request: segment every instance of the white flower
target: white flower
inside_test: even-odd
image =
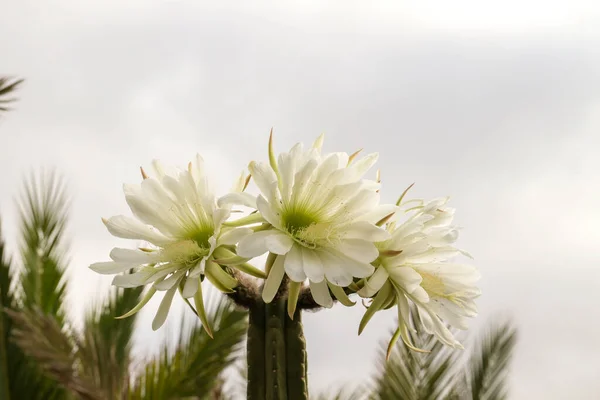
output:
[[[203,160],[198,154],[195,160],[184,170],[165,168],[156,160],[152,162],[152,173],[148,177],[142,168],[143,180],[141,184],[124,184],[125,198],[135,218],[119,215],[103,221],[111,234],[117,237],[149,242],[150,246],[137,249],[114,248],[110,254],[112,261],[92,264],[89,268],[101,274],[117,274],[133,270],[131,274],[116,275],[113,280],[113,285],[121,287],[151,286],[141,303],[124,316],[132,315],[144,306],[156,291],[166,291],[152,325],[155,331],[165,322],[175,291],[179,288],[183,299],[194,298],[198,313],[203,314],[201,286],[201,275],[205,276],[222,290],[231,290],[238,282],[212,260],[218,245],[236,243],[240,238],[240,232],[222,232],[223,223],[230,215],[229,207],[219,207],[205,174]],[[233,190],[241,192],[242,178]],[[206,330],[211,330],[201,314]],[[232,254],[223,249],[222,255]]]
[[[444,344],[459,348],[463,348],[447,328],[446,323],[458,329],[467,329],[467,318],[477,316],[477,309],[474,301],[481,293],[475,285],[480,275],[474,266],[450,262],[448,261],[461,254],[469,256],[465,252],[454,247],[453,244],[458,237],[458,229],[452,225],[454,209],[446,207],[447,197],[426,202],[414,201],[404,203],[411,206],[406,211],[406,219],[401,223],[395,222],[389,223],[387,227],[392,236],[389,240],[377,244],[380,250],[379,267],[358,293],[364,297],[371,297],[376,294],[373,303],[379,305],[386,302],[385,297],[395,296],[395,300],[398,306],[399,329],[395,337],[401,336],[409,347],[414,348],[409,338],[408,331],[411,319],[409,302],[413,304],[417,314],[412,319],[420,322],[426,332],[433,334]]]
[[[377,160],[377,154],[372,154],[356,161],[346,153],[321,154],[322,135],[309,150],[304,150],[302,144],[297,144],[287,153],[281,153],[276,161],[271,139],[269,145],[270,163],[252,162],[249,167],[252,176],[261,193],[256,199],[256,207],[266,224],[244,238],[238,244],[237,251],[240,256],[250,258],[269,252],[277,255],[270,270],[262,295],[265,302],[270,302],[276,293],[285,274],[294,282],[299,283],[309,279],[311,292],[316,302],[326,307],[331,307],[333,303],[329,289],[337,296],[345,296],[340,288],[351,284],[354,277],[362,278],[372,275],[374,268],[371,264],[378,256],[378,250],[374,243],[389,238],[388,232],[371,221],[383,218],[393,210],[394,206],[379,206],[378,182],[362,179],[364,175]],[[227,200],[252,206],[252,199],[234,195]]]

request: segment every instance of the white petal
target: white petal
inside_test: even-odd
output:
[[[325,275],[328,281],[338,286],[345,287],[352,283],[353,279],[352,273],[347,268],[344,261],[340,257],[329,252],[322,251],[318,253],[325,270]]]
[[[249,169],[256,184],[260,190],[264,195],[268,196],[269,193],[274,182],[277,182],[277,178],[272,168],[268,164],[264,163],[250,162]]]
[[[230,215],[230,210],[226,208],[218,208],[214,210],[213,215],[213,224],[215,227],[215,229],[220,229],[221,225],[225,222]]]
[[[154,283],[154,287],[158,290],[167,290],[172,289],[173,285],[177,285],[183,276],[187,271],[183,269],[174,273],[168,278],[162,281],[155,284]]]
[[[357,293],[363,297],[372,297],[378,292],[388,279],[389,275],[384,267],[380,266],[375,271],[367,280],[364,287]]]
[[[220,245],[234,245],[238,243],[242,239],[252,233],[254,233],[252,229],[244,227],[238,227],[240,228],[235,228],[227,231],[221,235],[218,241]]]
[[[303,247],[301,248],[302,254],[302,260],[303,264],[304,272],[311,281],[316,282],[321,282],[324,278],[325,271],[321,260],[319,257],[317,252]]]
[[[324,140],[324,134],[321,134],[314,142],[312,147],[316,150],[317,150],[320,155],[322,148]]]
[[[379,251],[375,245],[371,242],[366,241],[359,239],[346,239],[348,240],[343,240],[337,245],[337,249],[342,253],[349,258],[360,261],[364,263],[369,263],[375,260],[379,255]]]
[[[279,289],[284,275],[285,275],[284,262],[284,256],[277,256],[277,257],[273,265],[265,282],[262,293],[262,298],[265,303],[270,303],[273,299]]]
[[[366,221],[370,222],[374,224],[378,222],[387,216],[399,210],[399,207],[392,204],[383,204],[379,205],[372,210],[357,217],[356,220],[362,221]]]
[[[120,262],[125,262],[141,264],[156,262],[158,258],[158,254],[155,252],[148,252],[139,250],[120,248],[113,248],[110,254],[110,258],[115,261]]]
[[[185,298],[190,298],[194,296],[198,290],[198,287],[200,283],[200,279],[196,278],[188,277],[188,278],[185,282],[182,292],[182,297]]]
[[[128,239],[138,239],[147,241],[158,246],[163,246],[170,243],[171,240],[151,227],[140,222],[136,219],[120,215],[103,221],[111,234],[117,237]]]
[[[301,246],[296,244],[297,245],[292,246],[291,250],[286,254],[284,263],[285,271],[292,281],[297,282],[302,282],[306,280],[306,276],[304,272],[303,264],[303,260]]]
[[[386,230],[366,221],[354,221],[344,227],[342,230],[343,237],[347,239],[355,238],[373,242],[378,242],[386,240],[390,238],[390,234]]]
[[[118,275],[113,278],[112,285],[125,288],[130,288],[145,285],[149,278],[153,276],[154,272],[153,268],[145,268],[135,273],[131,274]]]
[[[125,195],[126,201],[135,217],[144,223],[155,227],[162,232],[166,234],[176,234],[178,228],[173,221],[164,217],[166,208],[153,203],[141,196]]]
[[[256,196],[249,193],[243,192],[234,192],[225,195],[220,198],[217,203],[219,207],[225,207],[233,205],[240,205],[256,209]]]
[[[96,272],[100,274],[104,274],[108,275],[121,273],[140,265],[140,263],[130,262],[117,262],[111,261],[109,262],[101,262],[92,264],[89,268]]]
[[[281,255],[287,254],[293,246],[294,242],[292,238],[285,234],[277,231],[272,231],[272,234],[267,236],[265,240],[266,247],[270,252]]]
[[[334,264],[339,262],[339,267],[352,276],[360,278],[367,277],[374,273],[374,267],[368,262],[363,262],[349,257],[345,254],[336,249],[327,249],[327,250],[320,252],[321,258],[326,268],[327,264],[323,255],[329,253],[333,258],[329,259],[329,263]],[[345,285],[337,285],[341,287]]]
[[[278,229],[281,229],[281,220],[280,216],[278,212],[279,211],[277,205],[274,206],[267,202],[267,201],[263,196],[259,195],[256,201],[257,207],[260,213],[265,220],[272,225]]]
[[[459,348],[463,347],[454,337],[442,321],[430,309],[425,306],[419,306],[419,314],[424,326],[428,332],[432,333],[443,343],[452,347]]]
[[[311,178],[313,173],[318,165],[317,159],[309,159],[306,163],[296,174],[294,180],[294,185],[292,193],[292,201],[295,202],[301,199],[306,189]]]
[[[176,285],[169,289],[165,294],[161,302],[155,317],[152,323],[152,329],[155,330],[159,329],[164,323],[168,315],[171,304],[176,290],[178,289]]]
[[[420,285],[423,279],[421,275],[411,267],[398,267],[396,268],[390,268],[388,272],[392,280],[403,288],[406,292],[410,294],[414,292],[416,288]]]
[[[253,258],[263,254],[267,251],[266,238],[276,232],[269,230],[251,233],[239,241],[237,248],[238,255],[248,258]]]
[[[310,286],[311,294],[316,303],[324,307],[329,308],[333,307],[333,300],[330,294],[327,282],[324,280],[320,282],[316,282],[310,281]]]

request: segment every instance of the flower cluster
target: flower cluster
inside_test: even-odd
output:
[[[123,318],[139,311],[157,291],[166,291],[152,325],[156,330],[164,323],[176,290],[200,317],[205,328],[210,333],[202,298],[202,282],[205,278],[224,293],[235,291],[240,272],[265,280],[261,294],[267,304],[286,286],[289,316],[294,316],[299,294],[306,284],[315,302],[324,307],[332,307],[334,299],[345,305],[353,305],[348,296],[354,293],[370,301],[359,328],[359,334],[376,311],[397,306],[399,326],[391,344],[401,338],[411,348],[418,350],[411,341],[409,333],[416,323],[447,345],[461,347],[445,324],[466,330],[466,319],[476,315],[475,299],[480,293],[475,285],[479,274],[473,266],[450,262],[456,256],[469,254],[454,247],[459,229],[452,225],[454,210],[446,206],[448,199],[404,201],[406,190],[396,204],[380,204],[380,179],[369,180],[364,177],[376,162],[379,155],[373,153],[361,158],[358,153],[322,153],[323,135],[309,149],[298,143],[288,152],[275,156],[271,134],[267,162],[250,162],[248,177],[243,173],[229,193],[217,199],[206,176],[203,160],[200,156],[185,169],[164,168],[158,161],[153,161],[151,175],[142,170],[142,184],[124,186],[126,200],[135,218],[118,216],[103,220],[110,233],[118,237],[147,242],[136,250],[116,248],[110,254],[112,261],[93,264],[90,268],[101,274],[116,274],[112,284],[122,287],[148,285],[149,289],[141,302]],[[252,266],[248,261],[268,253],[265,271]],[[232,213],[234,206],[245,206],[253,210],[249,215],[235,219]],[[251,177],[260,192],[256,195],[245,192]]]

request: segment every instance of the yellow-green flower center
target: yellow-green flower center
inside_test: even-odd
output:
[[[284,213],[283,218],[283,225],[288,232],[292,235],[296,235],[307,228],[313,224],[317,222],[315,218],[307,213],[300,211]]]
[[[209,249],[210,247],[209,238],[214,235],[214,230],[212,229],[208,229],[204,230],[199,230],[195,232],[194,232],[188,237],[192,240],[201,248],[205,249]]]

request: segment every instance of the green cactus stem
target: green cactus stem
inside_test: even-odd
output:
[[[296,311],[294,319],[290,319],[287,313],[287,302],[285,298],[280,298],[267,305],[259,298],[249,308],[250,318],[249,322],[247,346],[248,372],[248,384],[247,399],[252,400],[308,400],[306,350],[301,319],[301,310]]]

